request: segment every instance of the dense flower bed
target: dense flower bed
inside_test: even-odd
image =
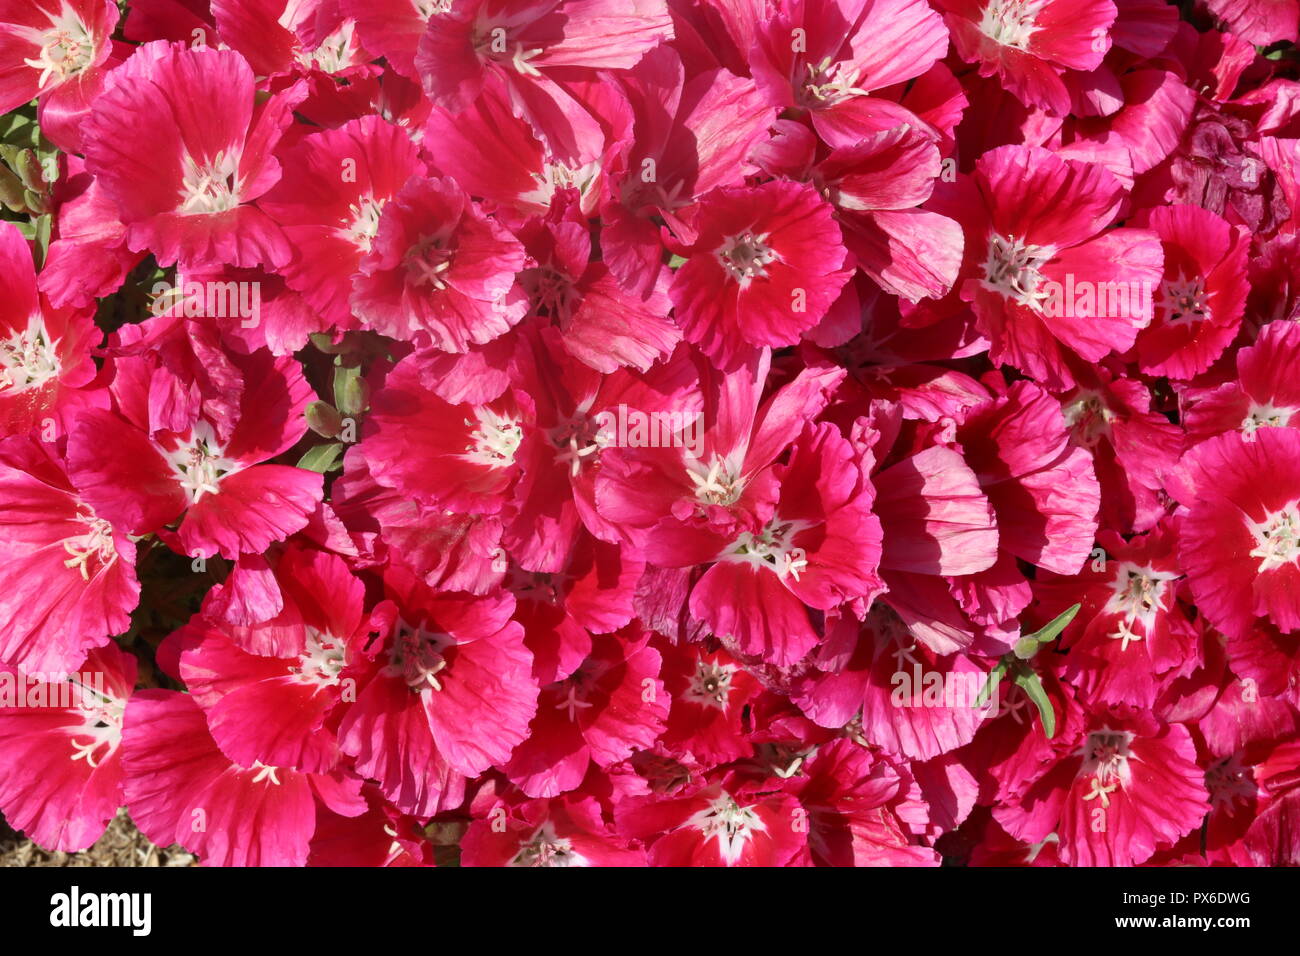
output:
[[[182,845],[210,865],[983,865],[1300,864],[1300,92],[1296,0],[366,0],[0,0],[0,637],[0,814],[43,847],[70,852],[93,844],[122,805],[150,841]]]

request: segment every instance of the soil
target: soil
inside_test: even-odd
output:
[[[192,866],[196,864],[196,858],[179,846],[160,848],[151,843],[135,828],[125,810],[121,810],[100,839],[88,849],[77,853],[49,852],[12,830],[0,816],[0,867],[125,867]]]

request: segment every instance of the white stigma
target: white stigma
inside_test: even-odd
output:
[[[57,351],[58,340],[51,338],[40,315],[33,315],[28,318],[27,330],[17,331],[8,338],[0,341],[0,393],[13,392],[39,387],[59,375],[60,367]]]
[[[1252,437],[1260,427],[1286,427],[1297,410],[1295,407],[1275,406],[1270,403],[1262,403],[1252,402],[1247,415],[1242,422],[1240,428],[1244,436]]]
[[[334,686],[340,684],[340,674],[346,663],[346,645],[343,640],[310,627],[306,627],[305,649],[299,657],[299,664],[290,671],[303,683],[321,686]]]
[[[686,462],[687,474],[693,485],[695,498],[701,504],[729,506],[738,500],[744,488],[744,482],[737,470],[721,457],[714,455],[706,466],[702,460],[689,455]]]
[[[1269,513],[1262,522],[1248,521],[1248,526],[1256,542],[1256,547],[1250,552],[1250,556],[1260,558],[1259,573],[1275,570],[1289,564],[1296,564],[1300,558],[1300,502],[1292,501],[1277,511]]]
[[[806,76],[802,84],[795,92],[801,106],[815,108],[830,106],[852,97],[869,95],[869,91],[858,86],[860,71],[847,62],[836,62],[829,56],[816,64],[805,64]]]
[[[174,476],[185,492],[191,504],[197,504],[204,495],[218,493],[220,480],[231,473],[241,470],[239,463],[224,457],[222,447],[216,442],[214,430],[208,422],[200,420],[191,428],[189,438],[164,455],[172,468]]]
[[[1212,295],[1203,289],[1202,281],[1198,278],[1186,279],[1181,272],[1176,279],[1163,282],[1161,286],[1161,299],[1159,305],[1164,311],[1166,322],[1172,325],[1196,323],[1211,317],[1209,301]]]
[[[729,867],[740,859],[746,845],[756,833],[765,832],[768,827],[751,807],[741,807],[731,795],[724,792],[712,801],[708,807],[697,812],[688,819],[686,825],[702,831],[705,841],[716,838],[722,858]]]
[[[738,282],[742,288],[747,287],[754,278],[767,278],[766,266],[777,260],[778,256],[767,244],[770,233],[756,234],[748,231],[737,235],[727,237],[714,253],[719,262],[732,278]]]
[[[365,196],[349,206],[349,217],[343,220],[343,236],[364,252],[369,252],[378,233],[380,217],[385,201],[371,196]]]
[[[1097,799],[1102,807],[1109,807],[1109,795],[1121,786],[1127,786],[1131,780],[1129,762],[1132,757],[1130,745],[1134,737],[1133,733],[1103,729],[1089,734],[1080,750],[1075,752],[1084,757],[1078,776],[1082,778],[1090,777],[1091,790],[1083,795],[1084,800]]]
[[[726,711],[731,687],[731,680],[737,668],[734,665],[700,661],[685,692],[685,698],[700,705]]]
[[[23,61],[28,67],[41,70],[37,88],[43,91],[50,85],[58,85],[79,74],[93,64],[96,54],[94,38],[88,26],[65,0],[57,14],[46,12],[51,26],[44,31],[20,30],[41,47],[37,57]]]
[[[215,156],[201,165],[186,152],[183,161],[183,180],[180,194],[182,214],[197,215],[226,212],[240,205],[239,193],[241,184],[238,180],[239,156],[233,152],[219,151]]]
[[[541,826],[525,841],[521,841],[519,850],[507,865],[511,867],[579,867],[588,865],[588,861],[579,854],[574,851],[570,840],[558,837],[553,824],[549,820]]]
[[[1045,4],[1045,0],[992,0],[984,10],[977,29],[997,43],[1021,50],[1027,50],[1031,36],[1041,29],[1034,24]]]
[[[465,424],[471,427],[470,437],[472,442],[466,449],[465,459],[474,463],[493,468],[502,468],[511,466],[522,441],[523,429],[518,420],[498,413],[486,406],[474,407],[477,424],[466,418]]]
[[[1026,244],[1023,239],[991,234],[986,259],[982,267],[985,274],[984,283],[986,287],[1035,311],[1040,311],[1042,302],[1049,294],[1041,289],[1045,279],[1039,268],[1055,255],[1055,250],[1051,247]]]
[[[805,550],[793,545],[793,540],[798,533],[810,527],[809,523],[795,520],[786,521],[775,515],[758,535],[745,531],[719,556],[719,560],[748,563],[775,572],[781,580],[789,576],[797,581],[808,565]]]
[[[1123,640],[1121,650],[1126,650],[1130,642],[1142,640],[1144,635],[1149,635],[1159,612],[1166,610],[1166,585],[1180,577],[1176,572],[1158,571],[1149,566],[1142,566],[1130,561],[1118,562],[1111,584],[1112,593],[1105,606],[1105,612],[1123,615],[1116,632],[1109,635],[1112,639]],[[1132,625],[1136,622],[1142,624],[1142,635],[1132,631]]]
[[[85,530],[81,533],[72,535],[63,540],[62,545],[70,557],[63,562],[66,568],[76,568],[84,581],[89,581],[92,557],[99,565],[94,570],[95,574],[112,566],[117,559],[111,526],[107,520],[95,516],[86,506],[82,506],[78,518]]]

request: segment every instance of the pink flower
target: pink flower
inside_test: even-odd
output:
[[[0,777],[0,809],[9,823],[49,849],[72,853],[86,848],[98,840],[123,803],[121,746],[124,711],[136,679],[137,661],[112,644],[92,651],[74,673],[62,673],[66,680],[46,679],[3,664],[0,669],[0,708],[0,763],[6,770]]]
[[[360,263],[358,275],[353,280],[352,308],[363,325],[398,339],[408,339],[450,352],[463,352],[472,344],[481,345],[507,332],[523,315],[527,307],[522,290],[516,287],[515,274],[524,266],[523,246],[498,223],[487,217],[451,179],[414,179],[398,193],[381,214],[373,244]]]
[[[114,71],[83,127],[87,169],[101,181],[120,212],[129,249],[152,252],[162,266],[177,263],[195,270],[226,264],[241,267],[287,264],[293,252],[281,231],[254,203],[280,179],[281,167],[271,154],[290,122],[296,94],[292,89],[256,104],[253,71],[234,50],[186,49],[156,42],[139,48],[126,63]],[[206,105],[201,111],[186,107],[199,101]]]
[[[146,412],[151,385],[163,377],[156,371],[119,377],[117,409],[83,413],[69,441],[70,471],[86,499],[109,520],[135,534],[148,534],[183,516],[174,539],[186,555],[207,557],[219,552],[230,559],[245,551],[257,553],[303,527],[323,495],[320,474],[280,464],[261,464],[292,447],[307,428],[302,413],[313,396],[297,363],[288,357],[276,359],[265,351],[236,358],[243,380],[236,420],[226,438],[219,431],[215,402],[205,397],[183,428],[151,428]]]
[[[757,187],[720,188],[704,196],[693,213],[694,240],[683,242],[680,252],[688,260],[675,274],[669,293],[686,339],[723,368],[732,368],[757,347],[796,344],[801,333],[815,326],[829,308],[852,272],[842,266],[845,256],[841,234],[833,220],[832,209],[810,186],[776,180]]]
[[[1300,428],[1300,392],[1290,371],[1300,356],[1300,327],[1291,322],[1272,322],[1262,328],[1254,344],[1239,350],[1236,355],[1237,378],[1211,390],[1189,389],[1184,393],[1186,427],[1190,442],[1195,444],[1219,434],[1237,432],[1251,440],[1261,429],[1283,427]]]
[[[1180,526],[1179,557],[1198,608],[1212,623],[1230,637],[1241,636],[1256,617],[1265,617],[1286,632],[1300,627],[1300,492],[1300,434],[1291,428],[1262,428],[1248,440],[1235,433],[1224,434],[1200,444],[1186,454],[1170,478],[1170,493],[1181,502],[1184,516]]]
[[[1148,224],[1159,234],[1164,250],[1165,271],[1155,302],[1155,314],[1151,325],[1140,333],[1136,342],[1141,369],[1150,374],[1189,378],[1206,370],[1222,353],[1235,336],[1240,323],[1248,288],[1246,281],[1247,237],[1242,227],[1231,228],[1224,220],[1201,208],[1182,205],[1152,209]]]
[[[1002,84],[1026,104],[1061,114],[1068,113],[1071,103],[1061,74],[1066,70],[1091,71],[1100,65],[1111,44],[1110,28],[1116,19],[1116,5],[1109,0],[943,0],[942,4],[956,50],[965,61],[977,64],[981,76],[997,75]]]
[[[807,110],[818,136],[831,148],[851,146],[864,137],[904,125],[926,129],[927,125],[911,111],[880,92],[918,78],[946,54],[948,36],[940,16],[922,0],[799,0],[781,5],[775,16],[758,18],[750,61],[756,82],[772,104],[783,109]]]
[[[138,691],[127,706],[123,734],[124,792],[135,823],[154,843],[165,846],[177,842],[199,856],[206,866],[302,866],[306,861],[319,805],[348,816],[358,816],[367,810],[358,782],[261,765],[241,766],[223,755],[207,732],[201,709],[189,696],[160,688]]]
[[[75,418],[75,411],[94,405],[99,395],[79,388],[90,384],[97,373],[90,353],[101,337],[89,312],[81,307],[55,307],[37,291],[37,278],[28,245],[13,224],[0,223],[0,437],[25,433],[40,424],[45,440],[52,440]]]
[[[492,808],[487,817],[473,820],[464,838],[462,864],[468,866],[553,867],[614,866],[645,866],[645,852],[631,848],[615,834],[604,820],[599,805],[590,797],[566,798],[559,800],[527,801],[514,806]]]
[[[39,121],[43,134],[62,149],[75,152],[81,146],[80,127],[103,86],[109,59],[117,59],[111,37],[119,20],[119,8],[110,0],[6,0],[0,4],[0,92],[0,114],[10,112],[39,96]]]
[[[1075,739],[1079,748],[1042,767],[1038,779],[1015,805],[994,810],[994,818],[1014,836],[1028,843],[1037,843],[1053,831],[1059,833],[1059,857],[1068,866],[1132,866],[1146,861],[1159,847],[1168,846],[1200,824],[1208,808],[1207,794],[1191,737],[1182,724],[1164,725],[1151,715],[1133,711],[1094,714],[1085,733]]]
[[[626,803],[617,817],[619,832],[646,841],[651,866],[703,866],[714,867],[786,865],[806,842],[806,812],[787,794],[762,795],[755,786],[737,786],[741,781],[729,781],[706,786],[689,796]]]
[[[348,329],[355,324],[348,307],[352,279],[363,257],[373,248],[383,208],[410,178],[424,171],[415,146],[405,131],[376,117],[366,116],[335,129],[319,131],[280,151],[280,164],[292,173],[275,184],[258,206],[279,224],[295,252],[291,261],[281,264],[285,281],[331,322]]]
[[[135,574],[136,548],[124,529],[99,515],[80,495],[67,474],[66,465],[51,447],[17,435],[0,443],[0,553],[9,571],[9,585],[0,599],[7,624],[0,639],[0,661],[30,672],[68,672],[80,666],[91,649],[108,644],[111,636],[126,632],[141,589]]]
[[[358,772],[377,781],[383,793],[400,811],[421,817],[458,806],[464,800],[466,779],[507,761],[516,746],[525,739],[538,705],[538,687],[531,675],[531,656],[524,645],[522,627],[508,619],[513,604],[503,597],[479,598],[429,591],[408,572],[393,568],[384,577],[395,602],[387,605],[389,632],[369,649],[370,662],[358,679],[357,701],[346,712],[338,733],[342,751],[354,757]]]
[[[1071,352],[1090,362],[1129,348],[1152,314],[1147,295],[1161,281],[1163,256],[1156,233],[1127,227],[1109,229],[1123,201],[1123,186],[1103,167],[1061,158],[1042,148],[1008,146],[987,152],[978,160],[973,184],[962,184],[950,212],[962,223],[967,237],[965,273],[969,275],[960,287],[961,297],[972,304],[982,332],[990,338],[990,360],[1012,364],[1052,389],[1062,389],[1074,383],[1065,360]]]

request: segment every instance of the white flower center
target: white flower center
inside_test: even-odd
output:
[[[1030,37],[1041,29],[1034,24],[1046,0],[990,0],[989,5],[984,9],[978,29],[996,43],[1027,51]]]
[[[1122,785],[1127,786],[1132,778],[1129,763],[1131,756],[1130,745],[1134,735],[1128,732],[1103,729],[1089,734],[1078,754],[1084,756],[1078,777],[1083,778],[1091,777],[1091,790],[1083,795],[1084,800],[1098,799],[1102,807],[1109,807],[1109,795]]]
[[[800,105],[806,108],[819,108],[830,106],[849,98],[869,95],[869,91],[857,86],[860,72],[847,61],[833,61],[830,56],[815,64],[805,64],[807,77],[796,91],[796,97]]]
[[[57,348],[58,341],[49,336],[41,316],[33,315],[28,318],[28,329],[16,332],[6,340],[0,341],[0,393],[13,392],[39,387],[58,375],[60,370]]]
[[[577,414],[547,431],[548,439],[557,450],[556,462],[569,467],[570,475],[577,478],[586,463],[593,462],[597,453],[611,441],[595,422],[583,414]]]
[[[991,234],[986,260],[982,267],[985,274],[984,283],[986,287],[1031,309],[1039,312],[1042,300],[1048,298],[1048,293],[1041,289],[1045,279],[1039,268],[1056,254],[1052,247],[1027,244],[1020,238]]]
[[[269,780],[272,785],[279,786],[281,782],[276,775],[280,768],[263,764],[259,761],[255,761],[249,770],[256,770],[257,774],[253,778],[252,783],[259,783],[265,780]]]
[[[219,151],[214,157],[201,164],[187,153],[183,160],[183,178],[180,196],[182,203],[180,210],[182,214],[196,215],[226,212],[240,205],[239,193],[240,185],[238,180],[239,156],[234,152]]]
[[[1202,281],[1198,278],[1186,279],[1180,271],[1177,279],[1164,281],[1161,285],[1161,297],[1159,305],[1164,311],[1166,322],[1171,325],[1192,324],[1209,318],[1211,314],[1209,303],[1212,294],[1203,289]]]
[[[731,680],[737,668],[734,665],[700,661],[685,693],[686,699],[700,705],[726,711],[731,687]]]
[[[1088,391],[1081,391],[1075,398],[1064,405],[1062,410],[1068,427],[1077,443],[1088,448],[1094,447],[1102,437],[1109,437],[1111,432],[1111,422],[1117,417],[1106,405],[1104,400],[1099,393]]]
[[[1286,427],[1297,410],[1295,407],[1275,406],[1270,403],[1260,403],[1252,402],[1248,414],[1242,421],[1241,430],[1244,435],[1251,436],[1261,427]]]
[[[1126,650],[1130,642],[1142,640],[1144,635],[1149,635],[1159,612],[1166,610],[1166,585],[1180,577],[1176,572],[1159,571],[1149,566],[1141,566],[1128,560],[1117,563],[1115,575],[1111,583],[1112,592],[1105,607],[1106,612],[1124,614],[1117,631],[1108,636],[1123,641],[1121,650]],[[1142,624],[1142,634],[1135,633],[1131,627],[1136,621]]]
[[[401,675],[410,689],[415,692],[431,689],[435,691],[442,691],[442,685],[438,676],[448,665],[442,653],[453,645],[454,641],[448,634],[427,630],[424,622],[414,627],[399,619],[390,659],[390,672]]]
[[[799,532],[811,526],[808,522],[795,520],[785,521],[775,514],[772,519],[757,536],[749,532],[744,532],[719,556],[719,560],[750,563],[758,567],[764,567],[774,572],[783,579],[788,575],[798,581],[801,573],[806,570],[808,563],[804,549],[793,546],[793,540]]]
[[[1261,522],[1248,521],[1248,526],[1256,542],[1256,547],[1250,552],[1250,556],[1260,558],[1258,571],[1262,573],[1280,568],[1289,563],[1297,563],[1300,558],[1300,502],[1292,501],[1277,511],[1271,513]]]
[[[369,252],[378,233],[380,217],[385,201],[367,195],[349,206],[349,218],[343,220],[343,233],[346,238],[364,252]]]
[[[331,74],[339,72],[353,65],[353,40],[356,23],[352,20],[346,20],[340,28],[326,38],[313,52],[300,54],[299,61],[305,67],[315,67],[323,72]]]
[[[82,72],[92,64],[96,56],[94,38],[87,25],[65,0],[57,14],[47,12],[51,27],[32,37],[33,31],[23,31],[29,39],[39,44],[40,51],[37,57],[24,60],[25,65],[42,71],[38,81],[38,89],[45,90],[48,84],[58,85]]]
[[[311,627],[306,627],[305,649],[299,658],[299,664],[290,670],[302,683],[313,684],[319,686],[334,686],[340,683],[340,674],[346,663],[346,644],[343,640],[327,633],[322,633]]]
[[[767,831],[767,826],[751,807],[741,807],[731,795],[724,792],[707,807],[695,813],[685,823],[703,832],[705,843],[716,837],[722,858],[729,866],[739,860],[748,841],[757,833]]]
[[[224,457],[222,448],[217,444],[212,426],[207,421],[199,421],[191,429],[189,438],[179,443],[177,447],[165,454],[176,478],[192,504],[199,502],[205,494],[217,494],[220,480],[228,474],[241,470],[239,463]]]
[[[473,408],[479,425],[470,432],[472,443],[467,446],[467,452],[463,457],[473,463],[493,468],[503,468],[513,465],[515,456],[522,441],[523,431],[521,424],[515,419],[498,413],[485,405]],[[465,425],[474,426],[473,422],[466,418]]]
[[[84,759],[91,768],[95,768],[116,749],[121,739],[126,701],[104,695],[100,686],[90,687],[74,675],[68,679],[79,691],[73,698],[78,700],[83,717],[83,723],[70,738],[73,762]]]
[[[117,559],[111,526],[107,520],[95,516],[88,507],[82,505],[78,517],[86,530],[80,534],[70,536],[61,543],[71,557],[63,562],[65,567],[78,569],[84,581],[89,581],[92,558],[97,562],[94,574],[111,567]]]
[[[571,840],[557,837],[553,823],[548,821],[541,826],[525,841],[521,841],[519,850],[507,865],[511,867],[574,867],[587,866],[589,861],[573,850]]]
[[[721,246],[715,250],[715,255],[725,270],[743,287],[748,286],[754,277],[767,278],[766,266],[779,259],[777,254],[766,244],[770,234],[766,233],[757,234],[747,231],[734,236],[727,237]]]
[[[699,459],[689,455],[686,462],[687,475],[695,487],[694,492],[697,502],[704,504],[713,504],[727,506],[736,503],[743,491],[745,483],[743,479],[731,465],[721,457],[714,455],[707,466]]]

